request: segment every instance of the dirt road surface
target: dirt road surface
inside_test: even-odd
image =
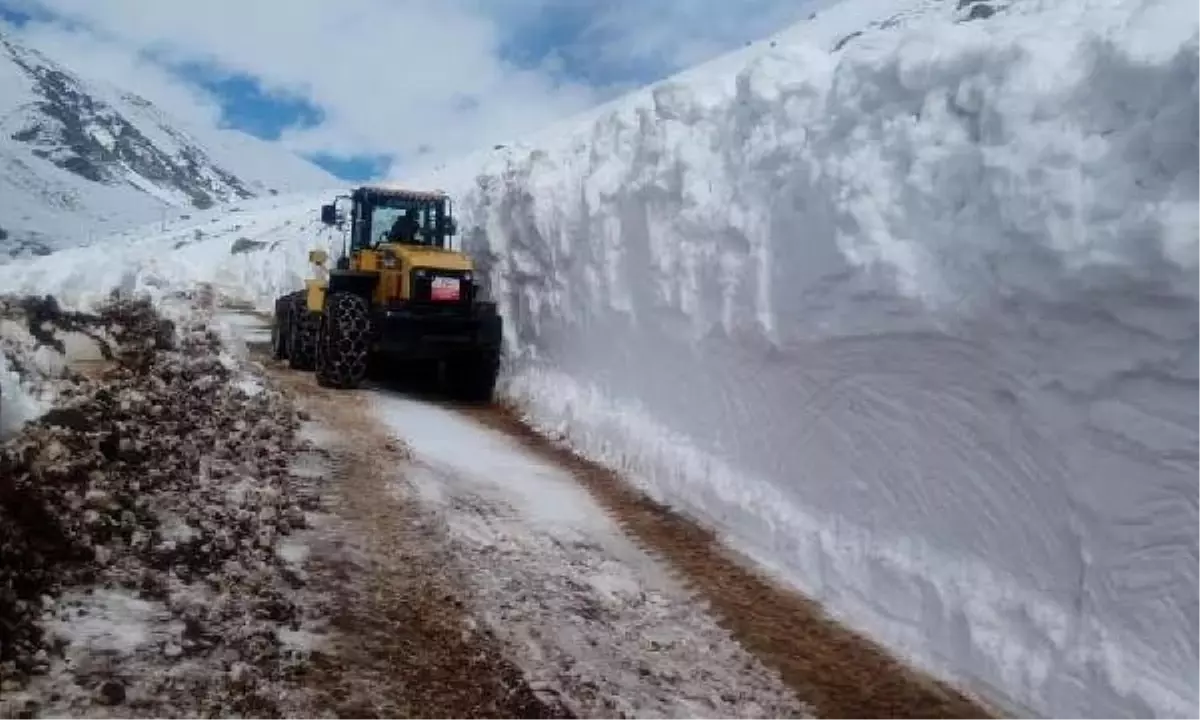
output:
[[[314,482],[324,483],[324,517],[305,561],[311,580],[328,599],[329,624],[304,679],[311,714],[362,717],[452,716],[459,717],[564,717],[568,714],[555,704],[538,698],[486,629],[466,612],[457,589],[464,584],[433,517],[416,505],[399,501],[391,488],[403,480],[399,472],[406,461],[405,449],[386,435],[346,397],[312,386],[299,374],[281,374],[280,384],[302,397],[300,405],[313,418],[302,430],[312,447],[302,464]]]

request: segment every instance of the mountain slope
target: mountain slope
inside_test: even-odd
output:
[[[337,185],[336,178],[282,149],[232,131],[199,131],[173,119],[144,99],[102,82],[87,81],[40,53],[0,33],[0,249],[12,254],[33,253],[87,241],[89,237],[182,212],[255,196]]]

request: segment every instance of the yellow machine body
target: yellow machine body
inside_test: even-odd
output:
[[[277,298],[271,348],[276,358],[286,359],[294,370],[315,370],[320,385],[342,388],[356,387],[372,368],[377,372],[422,377],[420,368],[436,364],[439,374],[463,399],[490,400],[498,374],[503,341],[503,321],[476,274],[476,267],[468,255],[454,248],[453,238],[458,232],[450,199],[443,191],[424,191],[368,184],[321,207],[321,224],[344,232],[341,252],[332,268],[328,252],[319,248],[308,253],[314,272],[301,289]],[[346,211],[339,210],[338,200],[349,199]]]
[[[412,296],[411,279],[411,270],[418,267],[434,271],[474,271],[474,265],[470,257],[460,252],[445,249],[390,243],[370,249],[356,250],[350,255],[349,270],[354,271],[378,273],[379,279],[372,292],[372,305],[381,306],[400,300],[407,300]],[[324,306],[328,283],[325,279],[310,278],[305,281],[308,310],[320,313]],[[322,250],[310,251],[310,262],[322,269],[327,261],[327,255]]]

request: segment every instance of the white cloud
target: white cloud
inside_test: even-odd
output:
[[[798,0],[746,0],[732,4],[719,0],[388,0],[289,0],[285,1],[208,0],[204,2],[127,0],[6,0],[49,11],[59,23],[31,23],[22,30],[25,39],[79,72],[103,77],[143,95],[177,115],[210,125],[219,113],[213,98],[198,88],[183,84],[163,67],[143,58],[146,53],[171,63],[202,63],[221,73],[248,75],[257,79],[266,91],[302,97],[325,115],[316,126],[285,130],[281,141],[296,151],[341,156],[381,154],[430,161],[504,141],[583,109],[600,99],[606,90],[578,82],[559,82],[552,61],[530,70],[503,60],[502,46],[516,26],[536,20],[541,12],[567,9],[588,14],[579,47],[559,49],[576,63],[627,67],[652,61],[663,69],[675,69],[767,32],[797,15]]]
[[[195,3],[130,0],[43,0],[40,5],[87,28],[86,33],[31,25],[30,39],[75,69],[86,72],[101,57],[115,81],[158,101],[171,96],[170,110],[188,107],[161,79],[166,75],[132,59],[132,53],[146,50],[172,62],[201,62],[226,72],[252,75],[269,91],[282,91],[305,99],[322,110],[326,117],[318,126],[287,131],[281,141],[299,151],[344,155],[386,153],[412,158],[426,149],[437,155],[451,155],[523,132],[592,103],[592,90],[581,85],[556,85],[547,75],[514,67],[499,58],[500,37],[495,23],[458,0],[368,0],[261,2],[218,0]],[[463,112],[464,98],[470,98],[473,110]],[[128,56],[122,61],[117,49],[122,47]],[[109,41],[86,38],[88,32]]]

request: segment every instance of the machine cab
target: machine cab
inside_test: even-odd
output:
[[[457,231],[449,197],[444,192],[401,189],[382,186],[364,186],[354,190],[351,195],[341,197],[349,199],[350,241],[350,252],[378,249],[381,245],[395,243],[434,249],[450,249],[450,239]],[[321,220],[328,225],[339,225],[341,221],[336,204],[322,206]]]
[[[457,231],[449,197],[444,192],[403,189],[382,186],[363,186],[343,198],[349,200],[348,218],[341,216],[335,203],[321,208],[321,219],[326,224],[343,226],[345,218],[349,220],[347,244],[337,264],[338,270],[376,274],[375,301],[385,304],[401,301],[442,298],[442,286],[471,287],[473,265],[469,258],[451,248],[451,239]],[[454,299],[465,299],[469,293],[454,292]]]

